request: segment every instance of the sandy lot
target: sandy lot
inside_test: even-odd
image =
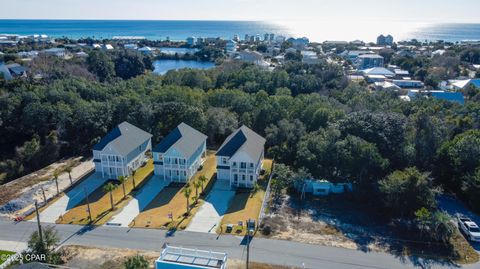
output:
[[[124,260],[131,256],[140,255],[144,256],[151,264],[150,268],[154,268],[154,261],[159,257],[160,253],[158,252],[125,249],[105,248],[99,248],[75,246],[65,246],[60,249],[65,252],[65,259],[66,263],[65,265],[73,268],[84,269],[124,269],[123,264]],[[254,269],[294,269],[296,268],[273,265],[263,264],[251,262],[249,268]],[[245,261],[228,259],[227,265],[229,269],[241,269],[245,268]]]
[[[48,200],[55,196],[57,192],[55,181],[53,179],[53,172],[56,170],[63,171],[68,166],[73,166],[71,174],[73,182],[81,178],[93,170],[94,165],[91,159],[83,161],[82,157],[76,157],[54,163],[40,170],[0,186],[0,216],[9,218],[13,218],[26,212],[33,210],[35,200],[42,204],[44,200],[43,194],[41,190],[43,188],[45,195]],[[58,178],[59,191],[62,192],[70,186],[70,180],[68,174],[64,172]]]

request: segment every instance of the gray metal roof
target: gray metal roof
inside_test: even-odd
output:
[[[99,143],[94,146],[93,149],[94,150],[102,151],[107,146],[111,147],[121,155],[125,156],[146,141],[146,140],[151,139],[152,135],[133,125],[127,122],[122,122],[105,136],[101,139]]]
[[[265,139],[246,126],[244,125],[229,136],[226,139],[219,149],[216,155],[219,156],[231,157],[235,155],[238,151],[243,151],[248,155],[254,160],[258,160],[260,157],[264,149]]]
[[[183,122],[179,125],[164,138],[152,151],[155,152],[164,153],[169,150],[172,146],[183,155],[187,159],[207,140],[207,136],[197,130],[186,124]]]

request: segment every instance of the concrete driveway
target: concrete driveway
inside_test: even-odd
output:
[[[439,208],[452,216],[459,214],[466,216],[471,219],[479,225],[480,225],[480,216],[475,214],[471,211],[460,201],[454,197],[447,195],[443,195],[437,198]],[[480,243],[476,242],[469,242],[475,250],[480,253]]]
[[[94,173],[80,183],[40,213],[41,221],[48,223],[55,223],[58,218],[69,210],[77,205],[84,200],[86,194],[90,194],[103,185],[107,180],[107,178],[102,178],[101,174]],[[32,221],[36,221],[35,217]]]
[[[217,227],[226,213],[232,199],[235,195],[235,191],[231,189],[228,181],[217,180],[214,185],[212,189],[205,202],[197,212],[193,218],[190,224],[186,229],[186,231],[196,232],[211,233],[215,233]]]
[[[121,212],[113,217],[106,225],[113,225],[123,227],[128,227],[129,225],[140,212],[144,210],[149,203],[167,186],[169,185],[170,181],[166,181],[161,178],[157,176],[153,176],[141,189],[129,203],[125,206]]]

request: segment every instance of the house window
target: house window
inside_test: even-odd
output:
[[[253,181],[253,176],[251,175],[250,177],[250,181]]]
[[[236,182],[238,179],[238,175],[236,174],[234,174],[234,181]]]
[[[174,158],[174,164],[178,164],[178,159],[176,158]]]
[[[241,162],[241,164],[240,164],[242,169],[245,169],[246,167],[246,163],[245,162]]]
[[[227,164],[227,158],[222,158],[222,162],[223,164]]]
[[[183,172],[184,176],[186,176],[186,171]]]
[[[163,155],[159,154],[158,155],[159,162],[160,161],[164,160],[163,159]]]
[[[245,181],[245,175],[242,175],[242,181]]]
[[[176,175],[177,174],[178,177],[179,175],[179,171],[177,169],[176,173],[177,171]]]
[[[252,163],[250,163],[250,168],[253,168],[254,166],[254,164]]]
[[[237,163],[236,165],[236,162],[233,162],[232,165],[234,167],[236,167]]]

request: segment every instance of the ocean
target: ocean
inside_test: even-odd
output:
[[[392,34],[396,40],[406,40],[415,38],[419,40],[442,40],[454,42],[465,40],[480,40],[480,24],[428,24],[417,22],[389,22],[375,23],[367,21],[353,24],[343,23],[334,23],[322,21],[314,22],[267,22],[245,21],[150,21],[128,20],[0,20],[0,33],[27,35],[32,34],[46,34],[52,37],[64,37],[73,38],[92,37],[100,39],[105,38],[111,38],[115,36],[141,36],[154,40],[164,40],[168,37],[172,40],[185,40],[188,36],[201,37],[219,37],[227,39],[237,35],[243,38],[245,34],[253,35],[269,33],[288,36],[307,36],[313,41],[336,40],[353,40],[358,39],[366,41],[374,41],[379,34]]]

